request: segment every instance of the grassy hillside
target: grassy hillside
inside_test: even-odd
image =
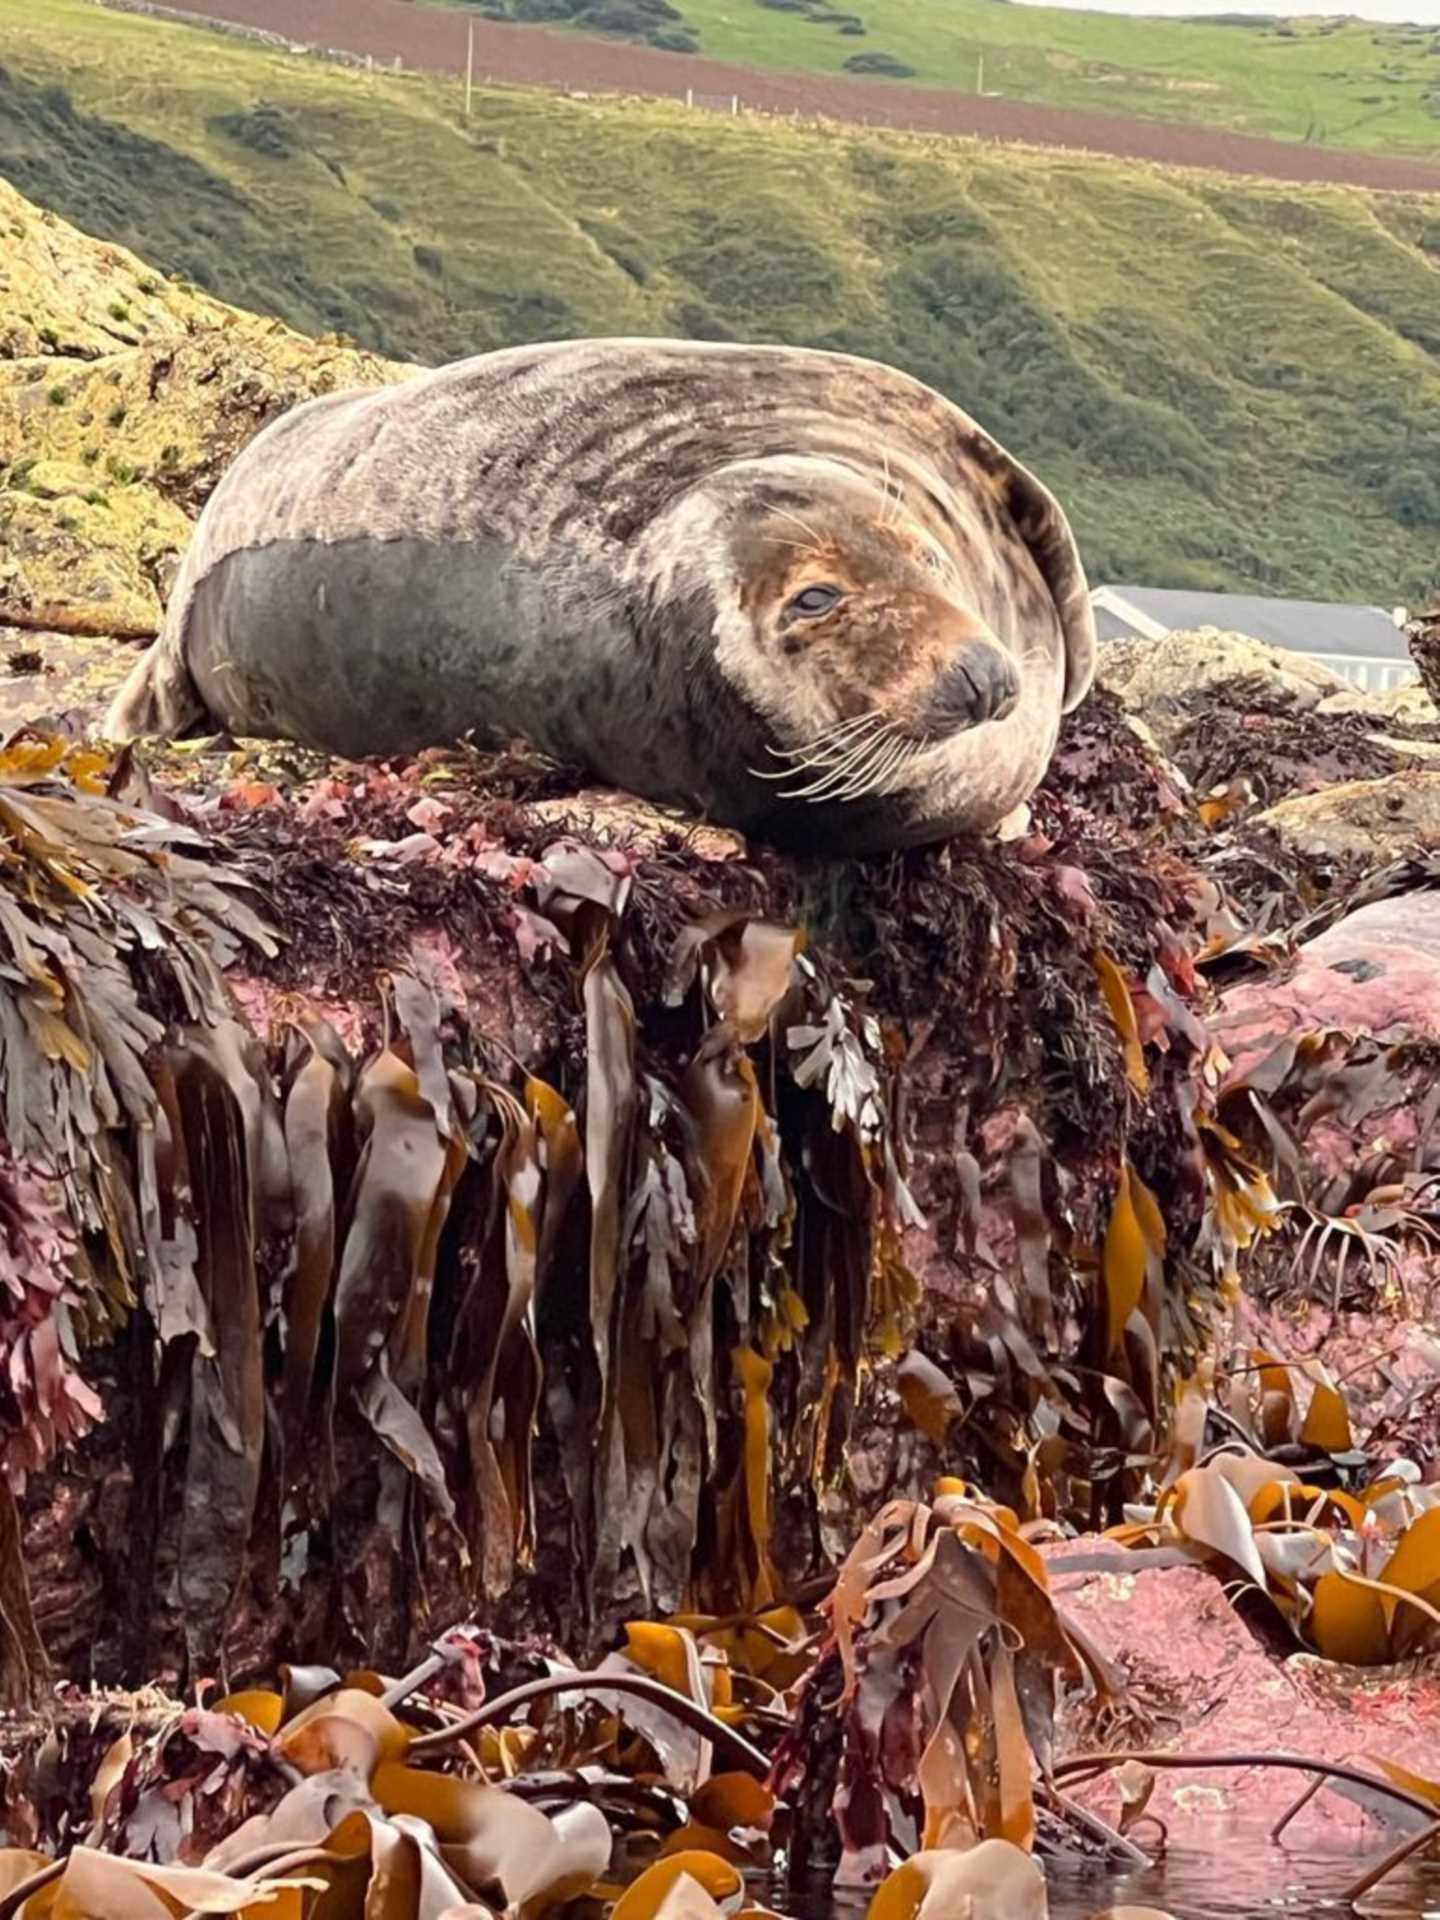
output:
[[[1157,119],[1184,121],[1320,144],[1434,153],[1440,146],[1440,28],[1335,19],[1247,20],[1242,7],[1226,22],[1145,19],[985,0],[484,0],[481,12],[523,18],[629,21],[637,35],[750,66],[837,73],[885,54],[925,84],[975,91],[983,59],[983,87],[1016,99]]]
[[[616,107],[517,93],[482,95],[470,133],[455,124],[453,88],[329,68],[65,0],[0,0],[0,169],[34,199],[236,304],[276,313],[311,333],[338,327],[391,355],[438,360],[526,338],[623,331],[789,340],[858,351],[897,362],[952,394],[1042,472],[1072,507],[1093,576],[1385,599],[1419,597],[1440,570],[1440,201],[1270,189],[1057,155],[703,119],[663,104]]]

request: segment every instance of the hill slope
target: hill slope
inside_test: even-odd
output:
[[[1272,189],[1049,154],[697,118],[659,103],[612,105],[506,92],[482,94],[469,132],[454,122],[452,89],[308,63],[65,0],[0,0],[9,69],[0,80],[0,168],[33,198],[228,300],[317,334],[336,326],[385,354],[433,361],[531,337],[633,331],[802,341],[890,359],[951,393],[1041,471],[1072,507],[1093,576],[1388,600],[1416,598],[1434,581],[1440,536],[1440,209],[1436,200]]]
[[[986,0],[484,0],[482,14],[561,23],[627,22],[637,38],[752,67],[832,74],[906,68],[919,83],[974,91],[979,86],[1013,99],[1193,123],[1322,144],[1433,153],[1440,142],[1440,27],[1375,24],[1341,17],[1267,20],[1242,10],[1224,22],[1160,20]]]

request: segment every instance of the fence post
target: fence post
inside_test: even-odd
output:
[[[469,21],[467,33],[467,52],[465,82],[465,116],[467,120],[471,117],[473,78],[474,30],[473,21]]]
[[[687,109],[693,109],[694,102],[693,89],[687,85],[685,99]]]
[[[732,94],[731,109],[732,117],[738,115],[739,105],[738,96]]]

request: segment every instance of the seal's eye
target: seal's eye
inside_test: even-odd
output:
[[[817,618],[831,610],[843,596],[839,589],[828,584],[815,584],[804,589],[789,602],[785,611],[789,618]]]

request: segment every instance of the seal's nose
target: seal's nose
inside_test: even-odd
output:
[[[981,723],[1005,718],[1015,708],[1020,692],[1018,670],[1011,654],[989,641],[973,641],[936,678],[921,706],[921,721],[924,731],[934,736],[944,736]]]

